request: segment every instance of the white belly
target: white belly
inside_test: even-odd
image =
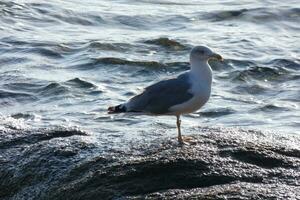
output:
[[[211,70],[207,63],[206,68],[196,68],[196,72],[195,70],[190,72],[190,82],[192,87],[191,87],[189,91],[193,96],[191,99],[181,104],[179,104],[172,106],[169,110],[171,113],[177,115],[191,113],[196,111],[202,107],[208,100],[210,96],[211,90],[211,85],[212,79]],[[197,70],[201,70],[199,71],[197,73]]]
[[[179,104],[172,106],[169,110],[171,115],[178,115],[190,113],[194,112],[200,109],[208,100],[210,96],[210,91],[205,92],[207,91],[197,94],[192,98],[188,101],[181,104]]]
[[[170,114],[178,115],[190,113],[194,112],[198,110],[208,101],[209,97],[210,96],[204,96],[206,97],[200,96],[196,96],[194,97],[188,101],[184,103],[173,106],[169,109],[171,113]]]

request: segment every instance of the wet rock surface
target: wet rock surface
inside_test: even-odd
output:
[[[38,130],[31,134],[18,130],[2,130],[1,135],[7,136],[1,141],[0,150],[0,199],[300,199],[300,138],[296,135],[287,135],[271,133],[264,133],[250,130],[215,128],[199,128],[194,131],[201,134],[192,135],[195,144],[179,146],[174,138],[166,138],[149,141],[133,141],[128,144],[128,148],[100,148],[101,144],[96,145],[88,140],[89,134],[76,130]],[[8,135],[20,135],[23,133],[15,143]]]

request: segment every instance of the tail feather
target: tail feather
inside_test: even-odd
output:
[[[126,112],[126,106],[122,105],[124,104],[119,104],[121,105],[113,106],[108,108],[108,114],[112,114]]]

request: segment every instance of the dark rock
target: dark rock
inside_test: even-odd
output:
[[[164,37],[159,38],[150,40],[146,40],[145,43],[148,44],[152,44],[160,46],[166,48],[170,50],[187,50],[188,48],[188,47],[175,40]]]
[[[25,151],[19,159],[23,164],[19,165],[9,160],[0,163],[0,197],[8,199],[20,199],[26,197],[37,199],[296,199],[300,197],[300,137],[296,135],[284,135],[273,133],[265,133],[236,129],[211,129],[207,128],[194,131],[206,133],[192,136],[195,143],[191,145],[179,146],[174,138],[170,139],[159,139],[145,143],[133,141],[127,146],[131,147],[127,151],[110,148],[99,152],[95,146],[84,145],[79,140],[57,146],[48,143],[44,140],[39,141],[47,146],[44,148],[36,144]]]

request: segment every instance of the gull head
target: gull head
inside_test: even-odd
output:
[[[191,63],[196,63],[200,61],[201,62],[206,62],[211,59],[220,60],[218,61],[223,61],[223,60],[222,56],[214,52],[210,49],[208,47],[202,46],[195,46],[191,51],[190,55],[190,59]]]

